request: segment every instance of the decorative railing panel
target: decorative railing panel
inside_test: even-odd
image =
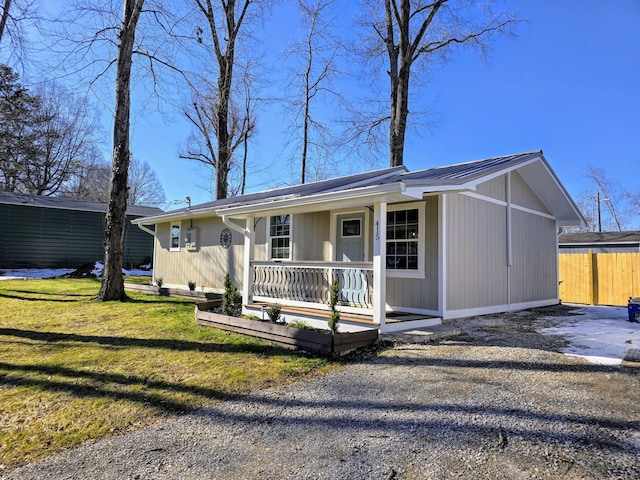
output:
[[[262,297],[324,304],[328,303],[331,283],[337,278],[340,286],[340,304],[362,308],[372,308],[373,266],[368,264],[330,263],[317,264],[313,263],[263,263],[253,262],[252,266],[253,274],[253,295]]]

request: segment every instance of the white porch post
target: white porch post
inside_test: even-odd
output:
[[[254,218],[249,216],[246,220],[246,227],[244,235],[243,270],[242,293],[243,303],[247,305],[252,303],[252,284],[253,286],[251,271],[251,262],[253,259],[253,254],[255,239]]]
[[[373,322],[379,324],[379,330],[384,332],[386,319],[386,265],[385,261],[386,253],[386,232],[387,210],[387,203],[382,202],[374,205],[373,253]]]

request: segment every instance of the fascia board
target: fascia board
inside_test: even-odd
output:
[[[189,211],[184,211],[155,216],[137,218],[131,221],[132,224],[139,225],[150,225],[186,219],[190,219],[215,216],[215,208],[207,208],[205,209],[201,209]]]
[[[586,220],[564,186],[559,179],[542,154],[540,154],[537,159],[544,169],[558,191],[569,205],[574,213],[576,218],[578,219],[578,223],[572,220],[562,219],[558,219],[559,225],[566,226],[578,226],[582,227],[587,225]],[[536,191],[524,175],[523,178],[535,192]],[[541,199],[547,208],[552,213],[552,209],[548,206],[542,197]],[[520,168],[527,166],[532,162],[528,162],[520,166]]]
[[[301,207],[312,205],[320,205],[343,200],[359,199],[375,197],[383,197],[390,194],[404,193],[405,187],[401,182],[367,187],[358,188],[347,191],[339,191],[286,199],[280,199],[247,205],[222,207],[215,210],[216,215],[241,216],[256,213],[262,213],[273,210],[281,210],[286,208]]]
[[[519,169],[536,162],[542,157],[538,154],[536,157],[524,162],[508,167],[503,168],[495,172],[486,175],[468,182],[464,184],[468,189],[476,190],[478,185],[482,183],[486,182],[498,177]]]

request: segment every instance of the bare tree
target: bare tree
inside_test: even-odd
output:
[[[62,188],[60,192],[61,196],[78,199],[98,201],[106,203],[109,201],[109,186],[111,178],[111,164],[96,159],[82,164],[71,178]],[[166,202],[165,191],[156,173],[146,161],[141,161],[132,156],[129,167],[128,184],[129,194],[127,204],[132,205],[158,207]]]
[[[74,173],[65,183],[58,194],[61,196],[81,200],[87,200],[98,201],[106,203],[109,197],[109,184],[111,176],[111,164],[105,161],[99,157],[98,152],[96,152],[96,156],[87,159],[76,169]]]
[[[125,219],[128,194],[128,175],[130,156],[130,90],[132,59],[137,25],[145,0],[124,0],[122,22],[119,29],[116,68],[115,97],[115,115],[114,120],[112,170],[108,207],[105,228],[105,253],[102,285],[97,296],[98,301],[107,301],[114,300],[123,301],[127,299],[122,273],[124,246]]]
[[[131,161],[128,183],[129,187],[129,194],[128,203],[133,205],[158,207],[166,202],[166,196],[162,185],[156,173],[151,167],[148,162],[138,160],[134,157]]]
[[[87,99],[76,96],[64,88],[52,82],[46,82],[35,89],[41,102],[36,130],[37,141],[39,148],[38,156],[27,166],[23,182],[27,191],[40,195],[52,195],[57,193],[81,165],[95,156],[98,145],[97,133],[99,129],[97,120],[88,103]]]
[[[176,48],[169,39],[174,39],[178,20],[164,8],[161,0],[78,0],[75,8],[63,9],[62,17],[57,23],[58,29],[52,55],[57,62],[55,68],[87,84],[102,99],[107,98],[102,88],[108,85],[115,86],[115,99],[113,111],[113,141],[111,177],[109,184],[109,197],[105,228],[105,253],[102,285],[97,296],[98,301],[126,300],[122,271],[125,212],[127,208],[129,167],[131,154],[130,140],[131,92],[133,67],[138,71],[144,71],[135,85],[136,89],[146,89],[150,99],[158,93],[167,72],[180,73],[171,59]],[[139,61],[133,62],[134,55]]]
[[[218,123],[219,119],[217,113],[218,102],[213,95],[209,96],[198,94],[198,98],[193,101],[189,109],[184,109],[183,113],[196,130],[189,137],[179,156],[184,159],[197,161],[213,169],[216,175],[216,198],[218,190],[219,150],[217,140]],[[226,195],[232,190],[238,189],[230,185],[230,174],[234,165],[233,158],[235,152],[251,135],[255,122],[243,116],[242,111],[233,104],[230,104],[229,109],[227,131],[227,140],[231,142],[225,149],[229,153],[224,182]]]
[[[291,48],[290,52],[297,64],[293,71],[293,79],[287,92],[291,99],[290,105],[295,113],[293,120],[293,131],[300,134],[300,138],[293,142],[300,157],[300,181],[305,184],[310,169],[318,174],[327,151],[336,144],[332,141],[332,131],[320,121],[314,104],[337,104],[342,100],[341,96],[332,86],[332,81],[339,73],[336,66],[338,57],[342,48],[341,42],[332,34],[332,20],[330,16],[336,0],[297,0],[306,34],[305,38]],[[313,154],[314,165],[309,165]]]
[[[483,54],[487,52],[488,43],[495,34],[510,33],[518,20],[507,14],[494,14],[488,9],[482,10],[477,1],[465,0],[384,0],[381,13],[378,0],[371,0],[366,23],[372,27],[374,34],[369,40],[366,56],[371,60],[386,58],[386,69],[389,79],[390,103],[387,114],[378,117],[359,131],[366,136],[389,121],[389,148],[390,166],[403,165],[404,145],[410,111],[411,81],[413,76],[422,74],[438,61],[446,60],[457,46],[466,45],[478,48]]]
[[[195,149],[187,147],[188,152],[182,157],[200,161],[215,168],[216,184],[216,199],[227,198],[229,191],[229,173],[232,167],[233,152],[248,134],[247,123],[240,116],[239,111],[234,109],[232,100],[234,71],[236,64],[236,50],[241,30],[250,10],[256,2],[255,0],[221,0],[216,8],[211,0],[194,0],[197,8],[206,24],[207,33],[202,27],[196,27],[197,41],[212,54],[217,72],[217,80],[215,85],[210,83],[204,90],[208,95],[196,95],[189,110],[184,113],[194,126],[200,139],[192,138],[191,145],[204,145],[205,149]]]
[[[586,176],[592,183],[591,193],[590,196],[591,204],[594,205],[594,212],[593,219],[594,221],[593,230],[601,231],[603,230],[608,231],[613,230],[622,231],[628,223],[629,211],[629,196],[622,188],[619,183],[609,178],[603,168],[599,168],[589,165]],[[603,228],[603,210],[608,214],[608,219],[605,219]]]
[[[240,189],[241,196],[245,193],[247,174],[248,154],[248,147],[249,139],[255,132],[257,120],[255,111],[256,107],[256,100],[253,96],[253,79],[248,70],[246,68],[242,77],[242,81],[244,92],[244,107],[242,133],[242,144],[243,152]]]
[[[0,50],[3,54],[3,61],[6,62],[11,59],[13,65],[23,65],[27,52],[27,36],[25,26],[38,26],[39,20],[35,12],[38,11],[36,2],[33,0],[3,0],[0,6],[2,10],[0,17]]]

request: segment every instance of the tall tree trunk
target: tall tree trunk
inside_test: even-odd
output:
[[[1,44],[4,32],[9,15],[10,8],[12,1],[13,0],[5,0],[4,3],[3,11],[2,16],[0,19],[0,44]]]
[[[404,149],[407,119],[409,113],[408,100],[409,94],[410,72],[412,61],[412,55],[411,44],[409,35],[410,13],[410,0],[401,0],[400,13],[398,46],[395,50],[395,62],[399,62],[394,70],[397,77],[394,82],[396,91],[392,106],[390,131],[390,166],[393,167],[403,165],[404,161]]]
[[[125,301],[127,297],[125,292],[122,272],[124,245],[124,236],[128,191],[128,173],[130,158],[129,134],[130,126],[130,86],[132,58],[136,26],[145,0],[124,0],[123,22],[119,34],[116,79],[116,98],[113,137],[113,153],[111,182],[105,230],[105,253],[102,285],[97,297],[99,301]]]

